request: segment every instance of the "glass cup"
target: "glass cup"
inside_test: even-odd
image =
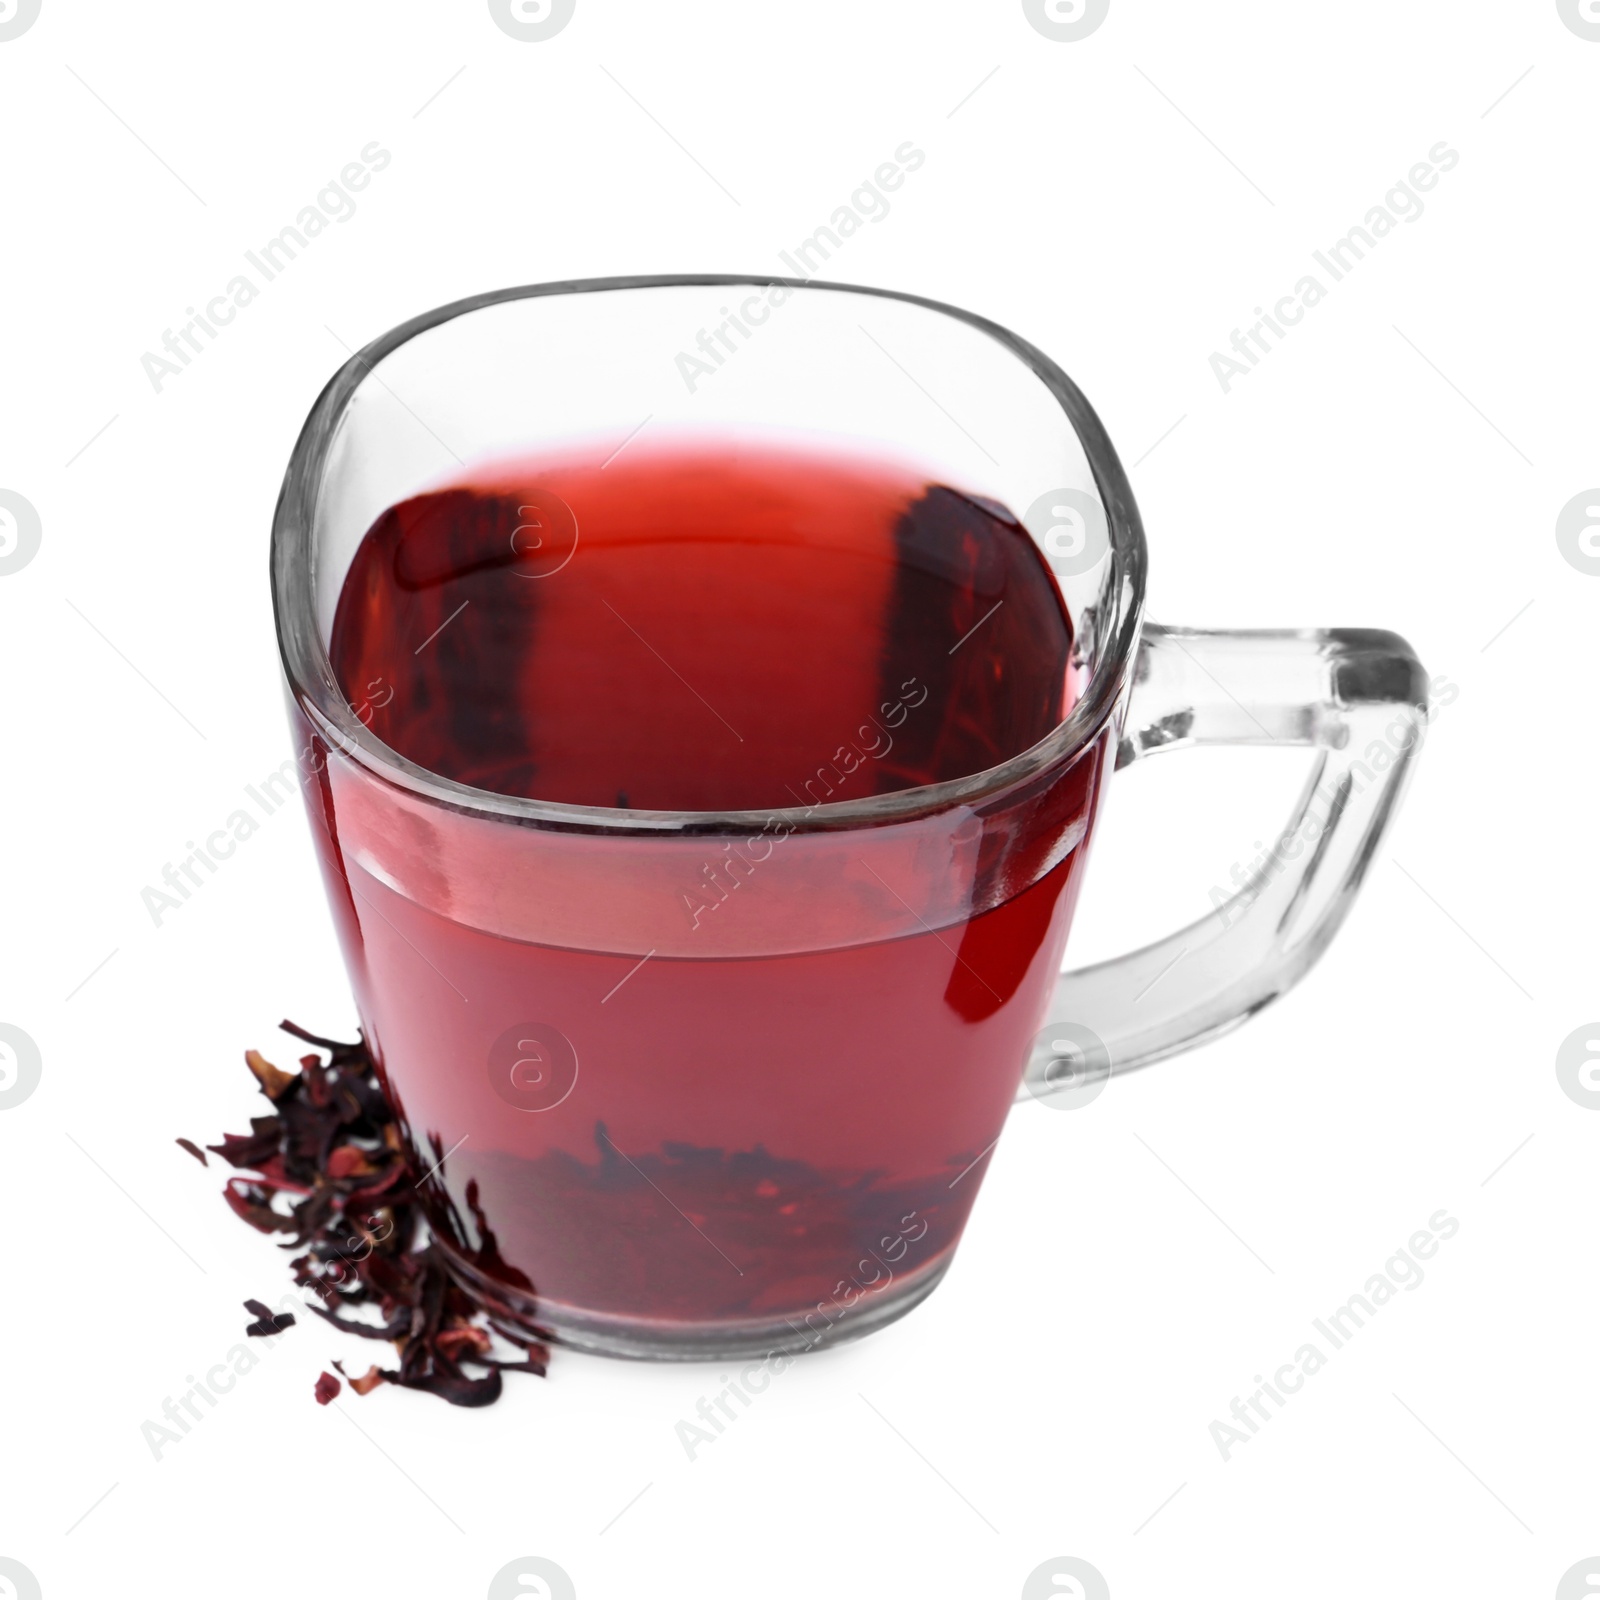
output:
[[[422,315],[376,340],[334,375],[294,447],[273,526],[272,589],[303,790],[364,1033],[426,1178],[429,1219],[458,1274],[561,1342],[614,1355],[687,1360],[799,1350],[864,1334],[911,1309],[943,1276],[1014,1098],[1095,1093],[1105,1080],[1226,1032],[1298,981],[1333,937],[1400,798],[1427,720],[1425,674],[1402,638],[1368,630],[1253,632],[1177,629],[1143,622],[1146,546],[1126,475],[1088,402],[1049,357],[987,319],[908,294],[791,279],[711,275],[560,282],[481,295]],[[1016,509],[1053,575],[1073,630],[1062,721],[1029,749],[982,772],[856,800],[829,800],[829,751],[796,780],[796,805],[779,810],[678,812],[564,804],[470,787],[411,762],[378,737],[369,701],[351,704],[330,667],[329,640],[343,581],[364,534],[389,507],[507,456],[579,439],[625,450],[642,432],[683,441],[800,440],[857,456],[916,463],[928,481]],[[1264,863],[1212,914],[1158,943],[1089,969],[1062,971],[1063,948],[1110,773],[1156,752],[1210,744],[1305,745],[1316,752],[1301,800]],[[583,558],[583,507],[545,498],[513,536],[542,551],[544,583]],[[914,684],[857,736],[883,740],[919,703]]]

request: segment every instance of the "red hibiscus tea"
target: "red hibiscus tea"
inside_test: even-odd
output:
[[[357,548],[333,614],[329,654],[342,691],[372,735],[421,772],[550,809],[545,827],[423,799],[334,756],[312,790],[312,812],[364,1024],[387,1088],[426,1166],[433,1221],[459,1267],[561,1337],[626,1354],[757,1348],[783,1327],[810,1338],[875,1326],[877,1304],[903,1311],[936,1283],[967,1216],[1057,973],[1107,741],[1021,799],[829,832],[826,807],[961,778],[1008,761],[1045,737],[1071,708],[1074,637],[1051,573],[1010,510],[879,461],[736,442],[652,447],[642,438],[612,458],[575,454],[484,470],[388,509]]]

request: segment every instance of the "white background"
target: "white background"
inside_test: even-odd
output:
[[[582,1596],[1019,1595],[1035,1567],[1064,1554],[1094,1563],[1116,1596],[1553,1595],[1564,1571],[1599,1550],[1594,1209],[1600,1117],[1561,1092],[1554,1053],[1595,1014],[1592,674],[1600,581],[1562,560],[1553,533],[1560,508],[1597,481],[1594,159],[1600,48],[1565,26],[1555,5],[1121,1],[1087,40],[1049,42],[1011,1],[909,4],[584,1],[558,38],[517,43],[477,4],[45,4],[34,27],[1,46],[0,483],[39,509],[41,552],[0,584],[5,726],[0,1018],[38,1041],[41,1087],[0,1118],[0,1553],[30,1569],[45,1596],[480,1595],[513,1557],[558,1561]],[[291,442],[317,390],[352,347],[422,309],[486,287],[616,272],[771,270],[907,138],[929,158],[829,275],[920,292],[987,313],[1050,351],[1089,393],[1129,466],[1152,543],[1151,616],[1209,626],[1390,626],[1460,691],[1436,721],[1405,809],[1340,939],[1304,986],[1231,1038],[1113,1085],[1084,1111],[1016,1110],[950,1276],[926,1306],[866,1342],[804,1359],[692,1463],[673,1434],[720,1372],[565,1356],[481,1414],[392,1390],[318,1409],[310,1386],[342,1341],[304,1322],[158,1463],[139,1426],[241,1339],[241,1299],[285,1289],[283,1259],[235,1221],[172,1135],[209,1139],[253,1109],[239,1054],[250,1043],[288,1059],[277,1018],[348,1033],[354,1019],[302,816],[286,808],[158,930],[139,895],[288,754],[266,579],[268,520]],[[1187,921],[1288,810],[1302,753],[1177,755],[1118,777],[1070,953],[1097,957]],[[348,222],[333,227],[159,395],[139,361],[372,139],[394,153]],[[1443,139],[1461,162],[1285,342],[1225,395],[1207,361]],[[1442,1207],[1460,1232],[1250,1443],[1225,1463],[1207,1430]]]

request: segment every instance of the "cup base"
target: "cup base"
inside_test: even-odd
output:
[[[714,1361],[811,1351],[859,1339],[904,1316],[934,1291],[948,1268],[953,1250],[949,1249],[879,1293],[861,1296],[848,1308],[829,1302],[809,1310],[799,1307],[788,1316],[698,1322],[593,1312],[541,1296],[534,1299],[489,1278],[443,1241],[438,1241],[454,1272],[469,1291],[477,1290],[510,1307],[521,1330],[559,1346],[620,1359],[681,1362]]]

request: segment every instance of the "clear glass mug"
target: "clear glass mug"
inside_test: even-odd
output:
[[[1011,1102],[1022,1095],[1074,1094],[1229,1030],[1299,980],[1335,934],[1400,798],[1426,723],[1426,678],[1404,640],[1377,630],[1206,632],[1144,623],[1145,541],[1126,475],[1089,403],[1051,359],[992,321],[912,295],[774,277],[698,276],[595,280],[516,288],[441,307],[386,334],[341,368],[317,402],[294,449],[274,522],[271,581],[307,809],[366,1038],[428,1177],[430,1218],[458,1273],[561,1342],[615,1355],[686,1360],[804,1349],[870,1332],[925,1298],[946,1270]],[[342,583],[363,535],[388,508],[484,463],[560,439],[630,441],[644,428],[685,439],[805,438],[918,465],[928,481],[1016,509],[1054,574],[1074,631],[1064,720],[1020,756],[949,782],[832,802],[812,784],[780,811],[672,812],[560,804],[469,787],[409,761],[376,735],[369,705],[351,706],[330,667],[329,637]],[[1208,744],[1303,744],[1316,752],[1302,798],[1265,865],[1212,915],[1156,944],[1086,970],[1060,970],[1069,923],[1110,773],[1155,752]],[[719,883],[715,915],[686,916],[684,883]],[[1379,771],[1360,758],[1376,739],[1392,757]]]

